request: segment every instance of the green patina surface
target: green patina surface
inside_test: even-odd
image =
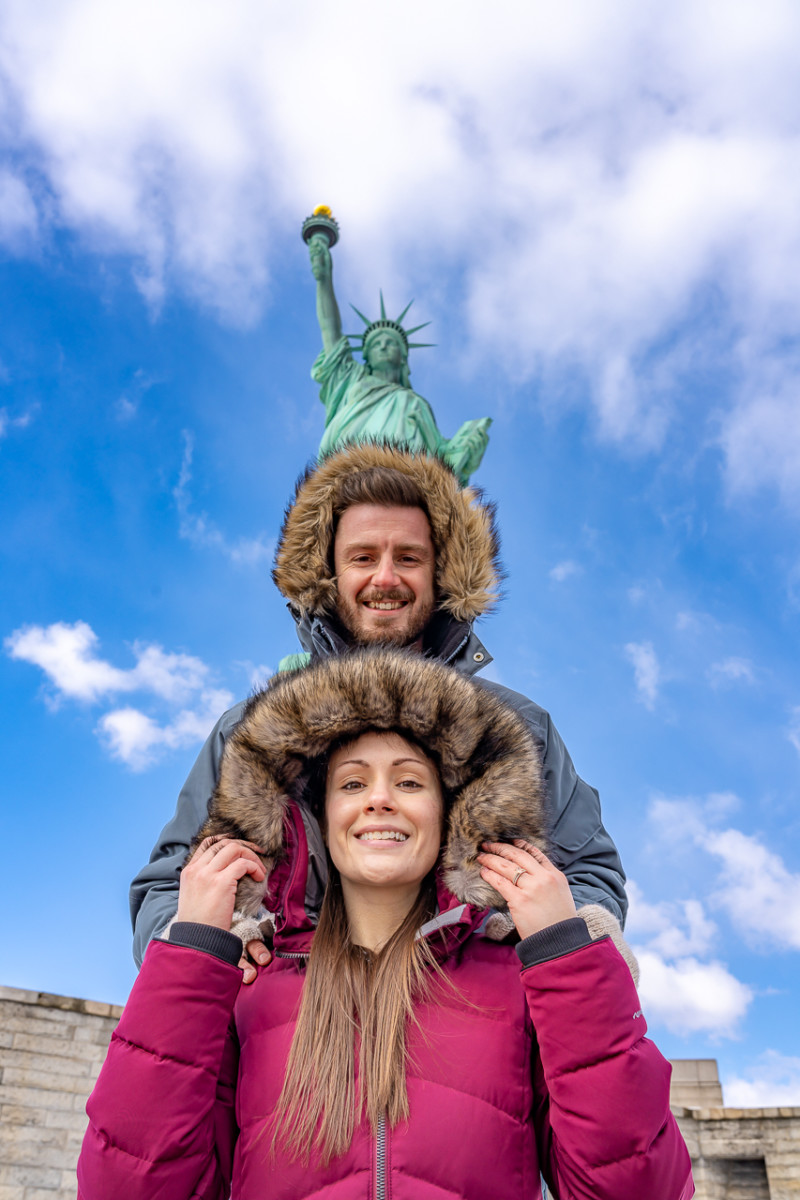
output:
[[[421,327],[406,331],[401,324],[407,308],[396,321],[387,318],[381,296],[381,317],[372,322],[359,313],[367,328],[361,337],[364,361],[356,362],[348,338],[343,335],[341,317],[333,286],[332,237],[323,231],[309,232],[308,242],[312,271],[317,283],[317,314],[324,347],[312,367],[312,377],[320,386],[320,397],[326,411],[326,424],[319,450],[320,458],[347,443],[362,441],[390,441],[418,451],[435,454],[448,463],[464,486],[479,466],[488,443],[489,418],[466,421],[452,438],[444,438],[439,430],[430,403],[411,388],[408,367],[409,335]]]

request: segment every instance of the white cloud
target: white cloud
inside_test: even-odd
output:
[[[561,583],[573,576],[581,574],[583,569],[578,563],[572,560],[565,560],[555,565],[549,572],[549,577],[556,582]]]
[[[128,386],[116,401],[116,409],[118,418],[123,421],[128,421],[137,415],[142,399],[152,387],[162,381],[156,377],[151,376],[140,367],[135,372]]]
[[[0,408],[0,440],[9,434],[12,429],[22,429],[27,427],[32,421],[37,406],[33,406],[23,413],[17,416],[12,417],[6,408]]]
[[[193,745],[206,738],[221,714],[232,702],[232,694],[222,690],[203,690],[198,701],[198,708],[182,710],[170,721],[163,726],[140,710],[130,707],[114,710],[101,718],[98,729],[111,754],[135,770],[142,770],[153,764],[165,749],[178,749]]]
[[[262,663],[255,664],[247,659],[236,664],[246,672],[251,689],[258,690],[262,689],[270,678],[274,673],[274,669],[270,666]]]
[[[37,232],[38,220],[36,206],[28,187],[23,180],[6,169],[0,169],[0,242],[13,249],[21,247]]]
[[[727,1076],[723,1082],[723,1094],[726,1106],[743,1108],[766,1107],[800,1107],[800,1058],[785,1055],[771,1049],[766,1051],[741,1075]]]
[[[648,1020],[659,1021],[674,1033],[685,1034],[704,1032],[713,1037],[733,1037],[753,998],[752,990],[733,976],[724,964],[717,961],[702,962],[693,957],[682,958],[670,963],[656,953],[635,947],[641,973],[639,989],[642,1005]]]
[[[114,666],[97,655],[98,637],[87,623],[78,621],[71,625],[61,622],[46,627],[31,626],[18,629],[5,639],[5,648],[10,657],[40,666],[60,696],[92,702],[109,695],[145,689],[168,701],[179,701],[202,685],[208,670],[202,661],[190,655],[165,653],[160,646],[134,643],[133,651],[137,661],[134,667],[125,669]]]
[[[163,715],[158,718],[131,706],[112,710],[101,717],[96,730],[112,755],[137,770],[152,764],[164,750],[182,748],[204,739],[222,712],[231,705],[233,698],[229,692],[209,686],[209,667],[192,655],[169,653],[154,644],[134,643],[132,649],[136,661],[133,667],[120,669],[98,655],[99,638],[87,623],[79,621],[72,624],[56,623],[46,627],[30,626],[14,631],[4,642],[9,656],[42,668],[52,688],[48,702],[54,707],[64,698],[96,703],[107,701],[120,694],[143,692],[154,698]]]
[[[793,872],[779,855],[767,848],[759,838],[731,827],[718,828],[739,803],[728,792],[710,796],[706,802],[657,798],[650,806],[649,814],[664,838],[691,840],[699,849],[717,860],[719,866],[715,877],[708,876],[707,903],[726,914],[738,937],[744,937],[759,949],[800,949],[800,872]]]
[[[714,902],[724,909],[736,928],[762,948],[776,946],[800,950],[800,873],[791,873],[780,856],[769,850],[756,838],[733,828],[718,832],[706,831],[705,846],[723,865],[712,895]]]
[[[732,412],[720,412],[720,435],[731,489],[746,492],[771,480],[796,504],[800,434],[786,360],[800,292],[800,154],[796,57],[800,12],[784,0],[766,0],[757,7],[679,0],[667,7],[628,0],[482,4],[409,0],[403,11],[348,0],[346,23],[339,8],[314,0],[301,8],[256,0],[237,0],[225,6],[146,0],[44,2],[6,1],[0,21],[0,65],[17,119],[15,152],[42,172],[52,210],[37,219],[74,230],[99,252],[128,252],[142,292],[154,306],[175,286],[236,320],[253,320],[264,299],[275,244],[297,238],[297,225],[314,202],[329,201],[343,222],[342,248],[360,305],[380,280],[392,279],[400,303],[412,279],[459,266],[467,344],[520,379],[581,379],[602,436],[645,447],[658,445],[681,400],[679,384],[694,362],[731,364],[742,385]],[[31,203],[17,178],[16,225],[32,227]],[[714,292],[714,322],[694,320],[709,288]],[[775,384],[759,390],[766,361],[773,363]]]
[[[659,663],[652,643],[628,643],[625,647],[625,655],[634,667],[634,677],[639,699],[648,709],[652,710],[657,700],[661,675]]]
[[[732,656],[710,666],[707,673],[711,685],[716,688],[735,683],[756,684],[756,676],[752,663],[744,658]]]
[[[761,363],[756,373],[762,377],[748,384],[736,407],[723,418],[720,440],[725,457],[725,477],[730,492],[735,495],[750,495],[762,488],[777,488],[787,504],[794,508],[800,506],[800,394],[797,381],[797,373],[800,361],[786,358],[767,365]]]
[[[717,926],[708,916],[702,903],[695,899],[649,903],[634,880],[628,883],[630,907],[626,931],[639,961],[641,972],[639,991],[647,1021],[665,1025],[672,1032],[682,1034],[705,1032],[714,1037],[734,1037],[753,997],[752,990],[736,978],[723,963],[710,956],[718,933]]]
[[[662,902],[655,904],[648,903],[636,882],[631,880],[627,886],[630,907],[626,925],[627,934],[640,945],[645,939],[648,949],[664,957],[673,958],[707,954],[711,948],[717,935],[717,926],[707,915],[701,902],[695,899]]]
[[[197,514],[192,512],[192,500],[190,487],[192,476],[193,440],[190,434],[184,432],[184,451],[178,483],[173,492],[180,520],[179,535],[199,547],[213,549],[223,553],[233,564],[246,566],[257,565],[264,561],[271,561],[275,550],[276,540],[263,534],[251,539],[241,537],[231,542],[204,513]]]

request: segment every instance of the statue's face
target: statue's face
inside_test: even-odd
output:
[[[372,333],[366,343],[364,350],[364,356],[368,366],[372,369],[379,366],[396,367],[402,366],[406,361],[406,355],[405,346],[400,336],[390,329],[381,329]]]

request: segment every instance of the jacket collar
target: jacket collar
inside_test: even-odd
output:
[[[463,675],[472,676],[490,664],[493,658],[473,629],[472,623],[458,621],[445,611],[437,610],[423,633],[423,654],[455,668]],[[314,658],[326,658],[345,653],[353,647],[347,632],[334,615],[313,616],[301,612],[291,603],[286,606],[295,621],[298,638],[304,650]]]

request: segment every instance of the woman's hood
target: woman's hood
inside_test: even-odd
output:
[[[312,466],[298,482],[295,497],[287,508],[276,554],[273,577],[278,588],[300,615],[320,616],[336,609],[336,582],[332,568],[332,543],[334,532],[334,512],[338,489],[347,477],[375,467],[389,467],[411,477],[425,496],[435,551],[437,605],[459,621],[471,622],[489,610],[497,599],[502,576],[494,508],[475,487],[462,488],[452,470],[442,461],[429,455],[408,452],[390,444],[352,444]]]
[[[250,699],[242,719],[227,741],[208,821],[198,835],[198,841],[213,833],[249,839],[261,848],[268,873],[267,884],[244,883],[236,905],[250,917],[257,910],[274,871],[288,879],[287,860],[296,849],[301,828],[313,852],[317,826],[306,793],[309,776],[333,743],[369,731],[394,731],[417,742],[438,765],[443,789],[449,798],[442,865],[444,884],[458,900],[479,909],[504,907],[504,901],[481,877],[476,857],[483,842],[525,838],[546,850],[543,779],[538,748],[525,723],[491,692],[440,663],[409,650],[362,649],[275,677],[266,689]]]

